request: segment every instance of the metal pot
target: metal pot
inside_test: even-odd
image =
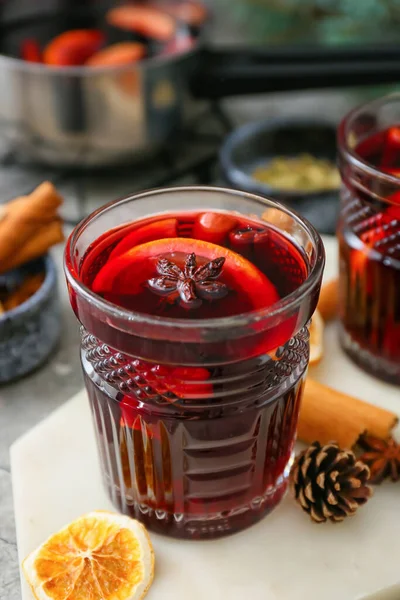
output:
[[[17,154],[27,159],[58,165],[86,166],[120,164],[158,148],[182,126],[190,111],[190,103],[186,102],[188,94],[188,79],[185,68],[193,57],[183,56],[175,59],[145,61],[127,69],[98,69],[80,68],[56,69],[28,64],[21,61],[0,57],[0,116],[8,140],[12,141]]]
[[[121,164],[160,147],[182,126],[191,111],[188,90],[190,75],[194,72],[199,53],[197,44],[191,51],[178,55],[152,58],[135,64],[119,68],[55,67],[27,62],[8,56],[0,56],[0,130],[21,159],[65,166],[95,166]],[[30,19],[34,31],[40,18],[41,35],[45,24],[60,18],[59,1],[36,2],[32,15],[32,6],[25,2],[26,6],[17,16],[1,15],[10,53],[29,32]],[[93,27],[98,14],[93,10]],[[10,40],[10,29],[16,33]]]
[[[317,58],[314,50],[288,50],[240,49],[221,51],[206,48],[201,34],[196,44],[188,51],[170,56],[157,56],[123,68],[53,67],[26,62],[12,56],[0,55],[0,132],[20,159],[54,165],[82,167],[128,163],[160,148],[179,131],[198,107],[201,98],[217,98],[230,95],[282,90],[399,80],[400,64],[397,49],[393,57],[393,48],[379,54],[387,63],[385,68],[375,60],[376,52],[371,47],[361,58],[376,61],[372,67],[360,62],[360,51],[356,53],[352,64],[347,53],[345,64],[341,51],[320,52]],[[12,55],[14,46],[26,35],[26,28],[32,19],[43,28],[62,19],[64,0],[43,0],[33,3],[29,0],[12,0],[2,4],[0,14],[0,40],[2,52]],[[85,4],[93,11],[93,19],[98,18],[99,5],[93,10],[93,1],[79,2],[70,0],[67,4],[69,12]]]

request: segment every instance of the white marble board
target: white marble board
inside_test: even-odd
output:
[[[226,597],[233,600],[359,600],[373,594],[373,600],[400,600],[400,485],[386,484],[377,489],[374,498],[352,518],[340,524],[314,525],[288,495],[274,512],[260,523],[241,533],[218,541],[195,542],[175,540],[152,534],[156,557],[156,577],[147,598],[151,600],[220,600]],[[49,535],[71,520],[88,511],[112,508],[101,483],[94,437],[86,395],[84,390],[17,441],[11,449],[11,458],[18,548],[20,561]],[[400,413],[400,388],[381,383],[365,374],[348,361],[338,346],[335,325],[326,329],[326,356],[320,364],[312,369],[311,376],[342,390]],[[336,240],[325,237],[327,256],[326,279],[336,273]],[[33,600],[27,584],[22,580],[22,600]]]

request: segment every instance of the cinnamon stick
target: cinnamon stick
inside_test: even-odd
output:
[[[40,273],[35,275],[29,276],[24,280],[20,287],[16,289],[4,303],[4,310],[7,311],[11,310],[24,302],[29,298],[40,288],[43,283],[45,277],[43,273]]]
[[[300,414],[298,429],[298,435],[299,439],[309,444],[315,441],[325,444],[331,441],[336,441],[340,447],[350,449],[354,446],[362,433],[367,432],[377,437],[385,439],[389,437],[392,430],[398,421],[398,417],[393,413],[333,389],[307,377]]]
[[[37,231],[41,226],[54,220],[56,216],[58,208],[62,202],[62,198],[59,194],[54,186],[49,182],[45,182],[40,185],[28,196],[19,197],[4,205],[0,221],[0,271],[4,272],[10,268],[7,264],[9,259],[13,260],[13,256]]]
[[[62,227],[62,223],[60,219],[54,219],[53,221],[38,228],[35,234],[21,247],[15,253],[7,262],[7,270],[15,268],[29,261],[39,257],[46,253],[49,248],[54,245],[63,241],[64,237]],[[0,268],[0,273],[2,272],[2,268]]]
[[[338,308],[338,279],[333,279],[324,284],[321,289],[319,301],[318,308],[325,322],[337,318]]]

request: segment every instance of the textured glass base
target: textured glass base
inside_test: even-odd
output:
[[[375,355],[359,345],[349,334],[341,324],[340,326],[340,342],[342,347],[346,353],[352,360],[356,364],[369,374],[390,383],[400,385],[400,366]]]
[[[195,388],[196,396],[185,397],[191,380],[171,380],[169,367],[145,362],[118,352],[89,335],[84,334],[82,345],[82,359],[86,385],[92,410],[104,481],[112,501],[119,510],[140,520],[151,530],[167,535],[184,538],[212,538],[236,532],[253,524],[269,512],[278,504],[285,492],[290,466],[309,350],[308,332],[305,328],[271,356],[266,355],[229,365],[222,364],[208,369],[206,383],[198,381]],[[182,375],[187,377],[192,369],[186,368]]]
[[[282,476],[275,487],[268,489],[262,497],[256,497],[248,504],[229,511],[205,515],[187,515],[156,510],[145,505],[135,503],[129,504],[122,499],[120,492],[109,481],[105,481],[106,488],[116,509],[140,521],[150,530],[158,534],[187,539],[213,539],[233,534],[251,526],[271,512],[281,501],[287,489],[288,477],[293,460],[292,456]]]

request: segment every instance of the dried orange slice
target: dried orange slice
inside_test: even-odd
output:
[[[23,563],[23,572],[37,600],[139,600],[145,596],[152,582],[154,571],[154,555],[151,543],[146,530],[139,522],[126,516],[109,512],[96,511],[82,516],[53,535],[26,558]]]
[[[312,365],[319,363],[323,355],[323,342],[324,326],[324,322],[319,310],[316,310],[313,315],[309,331],[310,333],[310,357],[309,364]]]

